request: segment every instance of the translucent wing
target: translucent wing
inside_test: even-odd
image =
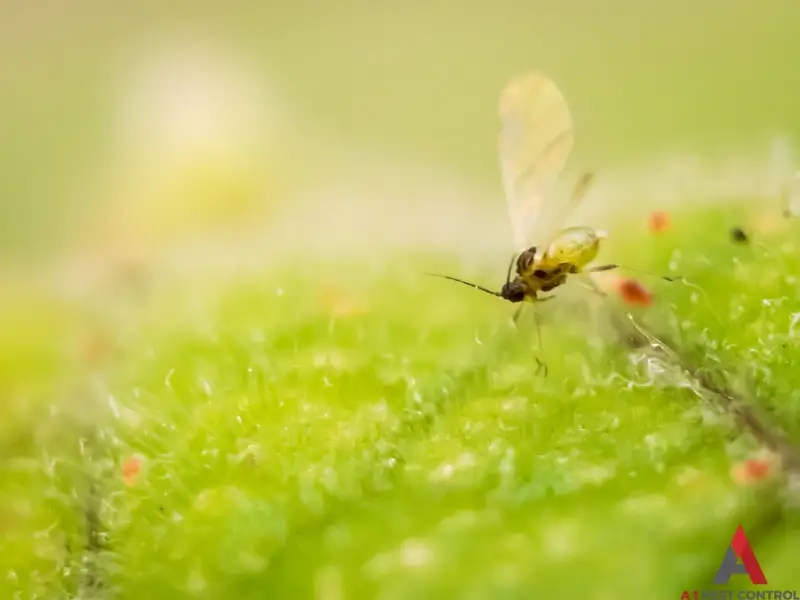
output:
[[[794,177],[790,183],[786,185],[783,193],[785,206],[784,209],[787,216],[792,217],[800,217],[800,171],[797,171],[794,175]]]
[[[556,210],[559,204],[552,196],[556,181],[565,164],[573,145],[573,124],[568,106],[556,84],[543,74],[532,72],[515,77],[502,90],[499,102],[501,129],[499,136],[499,157],[501,174],[509,211],[516,249],[520,251],[536,244],[543,244],[554,232],[547,230],[552,226],[551,207]]]

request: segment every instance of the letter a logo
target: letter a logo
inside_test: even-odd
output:
[[[727,584],[732,574],[747,574],[754,585],[766,585],[767,581],[741,525],[739,525],[726,552],[723,560],[714,580],[714,584],[721,585]]]

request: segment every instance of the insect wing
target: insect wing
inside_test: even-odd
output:
[[[800,217],[800,171],[797,171],[792,179],[785,187],[783,192],[786,215],[793,218]]]
[[[556,181],[565,164],[573,145],[573,124],[569,107],[555,83],[543,74],[532,72],[515,77],[502,90],[499,102],[501,129],[499,136],[499,155],[500,169],[517,251],[551,238],[553,232],[547,230],[552,219],[548,213],[553,212],[553,193]]]

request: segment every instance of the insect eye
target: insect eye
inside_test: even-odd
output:
[[[533,276],[539,279],[544,279],[547,275],[546,271],[539,269],[538,269],[533,272]]]

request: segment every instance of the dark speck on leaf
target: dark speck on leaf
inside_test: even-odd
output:
[[[731,240],[735,243],[749,243],[749,238],[743,229],[739,227],[733,227],[730,232],[730,236]]]

